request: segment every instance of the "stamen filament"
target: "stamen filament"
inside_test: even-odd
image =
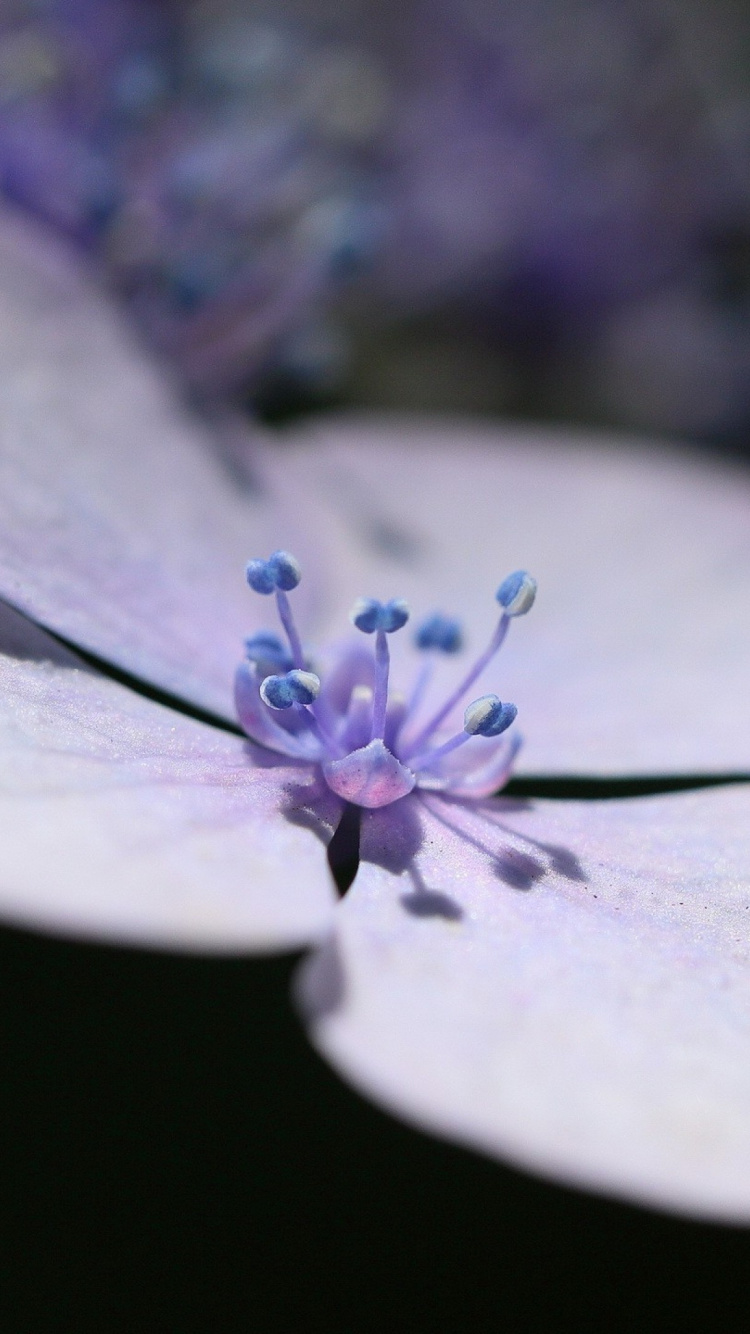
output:
[[[279,616],[287,636],[294,665],[298,669],[304,669],[305,665],[303,650],[301,641],[295,625],[290,603],[286,592],[281,589],[276,588],[276,599]]]
[[[415,714],[421,703],[425,692],[433,674],[434,668],[434,662],[429,659],[423,663],[416,679],[408,704],[407,716],[411,717]]]
[[[421,751],[425,744],[444,720],[452,711],[478,678],[503,644],[511,619],[507,614],[503,613],[487,648],[481,655],[460,684],[443,705],[417,735],[406,754],[401,758],[408,763],[412,755]]]
[[[390,661],[390,657],[386,632],[382,629],[378,629],[376,633],[375,654],[375,674],[371,740],[383,739],[385,729]]]
[[[302,716],[309,728],[321,744],[331,753],[340,756],[345,754],[338,742],[330,735],[317,718],[309,705],[295,704],[294,708],[298,715]]]
[[[440,746],[433,749],[428,749],[409,757],[408,764],[411,769],[415,770],[430,767],[432,763],[450,753],[472,738],[472,734],[462,731],[451,738]]]

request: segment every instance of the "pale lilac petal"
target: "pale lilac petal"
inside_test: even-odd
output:
[[[238,669],[235,678],[235,701],[238,718],[244,730],[253,740],[275,752],[299,761],[314,762],[320,758],[321,748],[319,741],[310,733],[297,732],[283,725],[286,719],[284,714],[280,714],[277,721],[260,697],[257,681],[247,663],[242,663]]]
[[[449,754],[438,762],[433,770],[426,770],[418,775],[417,785],[422,789],[446,793],[452,796],[479,799],[491,796],[499,791],[507,782],[522,743],[520,735],[514,732],[509,736],[505,734],[496,738],[475,737],[471,742]]]
[[[324,848],[342,808],[311,767],[278,760],[239,738],[205,726],[155,704],[87,670],[16,613],[0,608],[0,784],[0,914],[4,919],[61,932],[162,947],[209,951],[271,950],[298,946],[320,938],[329,927],[335,901]]]
[[[315,423],[298,433],[292,480],[318,512],[319,546],[328,548],[346,594],[341,621],[353,597],[404,595],[416,617],[438,608],[465,618],[469,643],[466,654],[440,663],[429,695],[433,702],[490,638],[497,609],[493,595],[502,577],[518,567],[529,569],[539,580],[539,596],[532,612],[513,625],[496,671],[489,669],[475,693],[492,690],[517,704],[525,742],[518,768],[530,772],[644,773],[746,770],[750,767],[750,640],[746,615],[750,602],[750,476],[740,468],[676,447],[553,429],[485,426],[456,421],[343,417]],[[409,627],[391,638],[394,683],[408,689],[418,667],[408,661]]]
[[[284,544],[300,549],[299,519],[273,511],[267,494],[251,493],[211,451],[212,435],[190,416],[116,311],[60,242],[4,210],[0,223],[0,594],[53,630],[165,688],[232,716],[232,682],[246,632],[276,622],[272,605],[250,593],[243,578],[246,560]],[[304,605],[311,585],[307,582],[298,595]]]
[[[303,971],[300,990],[316,1046],[362,1091],[417,1125],[564,1181],[707,1217],[750,1221],[750,786],[738,786],[639,800],[594,803],[489,801],[475,808],[437,798],[408,798],[390,810],[367,813],[363,821],[363,865],[339,909],[334,937]]]

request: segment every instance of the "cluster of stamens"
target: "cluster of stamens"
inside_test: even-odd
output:
[[[361,633],[374,637],[374,653],[363,668],[361,651],[346,649],[339,664],[347,688],[328,692],[317,674],[309,669],[288,596],[301,580],[300,565],[290,553],[278,550],[267,559],[250,560],[246,573],[249,586],[260,595],[274,595],[285,638],[263,630],[246,641],[247,662],[237,671],[237,702],[241,721],[250,737],[291,756],[320,764],[329,787],[344,799],[362,807],[390,805],[418,786],[465,795],[484,795],[505,782],[520,741],[504,741],[458,763],[448,758],[475,738],[500,739],[517,717],[516,707],[493,694],[482,695],[465,707],[463,730],[441,741],[441,728],[500,649],[512,619],[529,612],[536,594],[536,581],[524,570],[508,575],[495,593],[501,615],[488,645],[441,707],[421,726],[416,725],[432,668],[428,661],[418,675],[408,704],[401,696],[389,696],[390,654],[387,637],[403,628],[411,616],[405,600],[397,598],[382,603],[372,598],[358,598],[349,619]],[[458,653],[464,640],[457,620],[436,612],[417,628],[414,647],[429,656]]]

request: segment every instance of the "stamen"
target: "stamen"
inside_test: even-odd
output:
[[[277,587],[276,594],[276,601],[279,616],[288,638],[292,659],[296,669],[304,669],[305,665],[304,654],[301,641],[294,621],[290,603],[285,591]]]
[[[527,571],[519,570],[506,577],[497,590],[496,599],[510,618],[526,614],[534,604],[537,590],[537,582]]]
[[[467,707],[464,717],[464,729],[470,735],[480,735],[486,737],[494,737],[499,735],[511,725],[517,716],[517,707],[511,703],[502,703],[496,694],[488,694],[479,698]]]
[[[415,646],[422,651],[435,650],[448,654],[457,653],[463,646],[463,634],[460,622],[456,619],[440,613],[434,613],[418,626],[414,638]]]
[[[291,708],[294,704],[309,705],[317,698],[320,690],[320,679],[313,673],[295,669],[283,675],[271,675],[265,678],[260,687],[261,698],[272,709],[281,711]]]
[[[287,592],[297,587],[301,580],[301,567],[295,557],[286,551],[278,550],[272,554],[267,563],[273,574],[276,588]]]
[[[422,749],[424,745],[472,686],[502,646],[512,618],[527,613],[533,604],[536,592],[536,582],[526,571],[517,571],[506,578],[497,590],[496,598],[504,610],[489,644],[453,693],[413,740],[405,759]]]
[[[245,641],[246,656],[264,675],[268,675],[275,671],[284,673],[292,668],[293,664],[290,654],[279,636],[272,632],[261,631],[249,637]]]
[[[359,598],[351,612],[352,624],[365,633],[376,633],[375,656],[375,673],[371,741],[383,739],[385,730],[390,662],[390,657],[386,635],[403,627],[409,619],[409,608],[404,599],[396,598],[383,603],[371,598]]]
[[[434,669],[434,662],[429,659],[422,664],[411,692],[406,713],[406,717],[414,717],[421,703],[427,688],[432,678]]]
[[[409,754],[421,749],[445,719],[455,708],[502,646],[510,623],[510,617],[503,613],[488,646],[458,686],[443,705],[423,728],[412,742]]]
[[[310,708],[319,694],[321,683],[316,674],[298,669],[294,669],[283,675],[270,675],[261,683],[260,694],[264,703],[276,711],[282,711],[294,708],[297,713],[329,754],[341,755],[341,749],[335,739],[328,734]]]
[[[461,624],[457,619],[440,613],[433,613],[418,626],[414,638],[415,647],[427,655],[417,676],[404,717],[413,717],[418,710],[433,674],[435,651],[450,654],[457,652],[463,647],[463,632]]]
[[[301,641],[295,625],[287,593],[296,587],[301,579],[301,568],[295,557],[287,551],[277,550],[267,560],[255,559],[249,561],[246,567],[246,576],[249,586],[255,591],[264,595],[269,595],[275,591],[278,613],[289,642],[293,664],[296,669],[304,669],[305,663]]]
[[[376,633],[375,656],[375,686],[374,690],[371,740],[382,739],[384,735],[387,705],[388,685],[390,666],[390,655],[387,642],[386,632],[380,628]]]
[[[383,604],[375,599],[361,597],[355,602],[350,618],[355,627],[368,634],[378,631],[392,633],[401,628],[407,623],[410,614],[408,605],[404,599],[394,598]]]
[[[489,694],[478,699],[467,707],[464,717],[464,730],[451,738],[439,747],[429,749],[409,758],[409,767],[416,770],[429,767],[437,760],[442,758],[475,736],[496,737],[509,728],[517,716],[517,707],[511,703],[503,704],[497,695]]]
[[[253,559],[246,564],[246,580],[253,591],[263,595],[269,595],[274,591],[276,586],[275,579],[270,569],[267,561],[260,559]]]

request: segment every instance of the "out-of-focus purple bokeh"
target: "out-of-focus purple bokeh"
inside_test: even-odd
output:
[[[738,0],[527,0],[414,0],[405,6],[230,0],[3,0],[0,9],[0,181],[4,194],[90,250],[154,347],[174,361],[192,389],[210,399],[242,394],[260,403],[326,400],[541,415],[646,428],[744,444],[750,418],[750,15]]]

